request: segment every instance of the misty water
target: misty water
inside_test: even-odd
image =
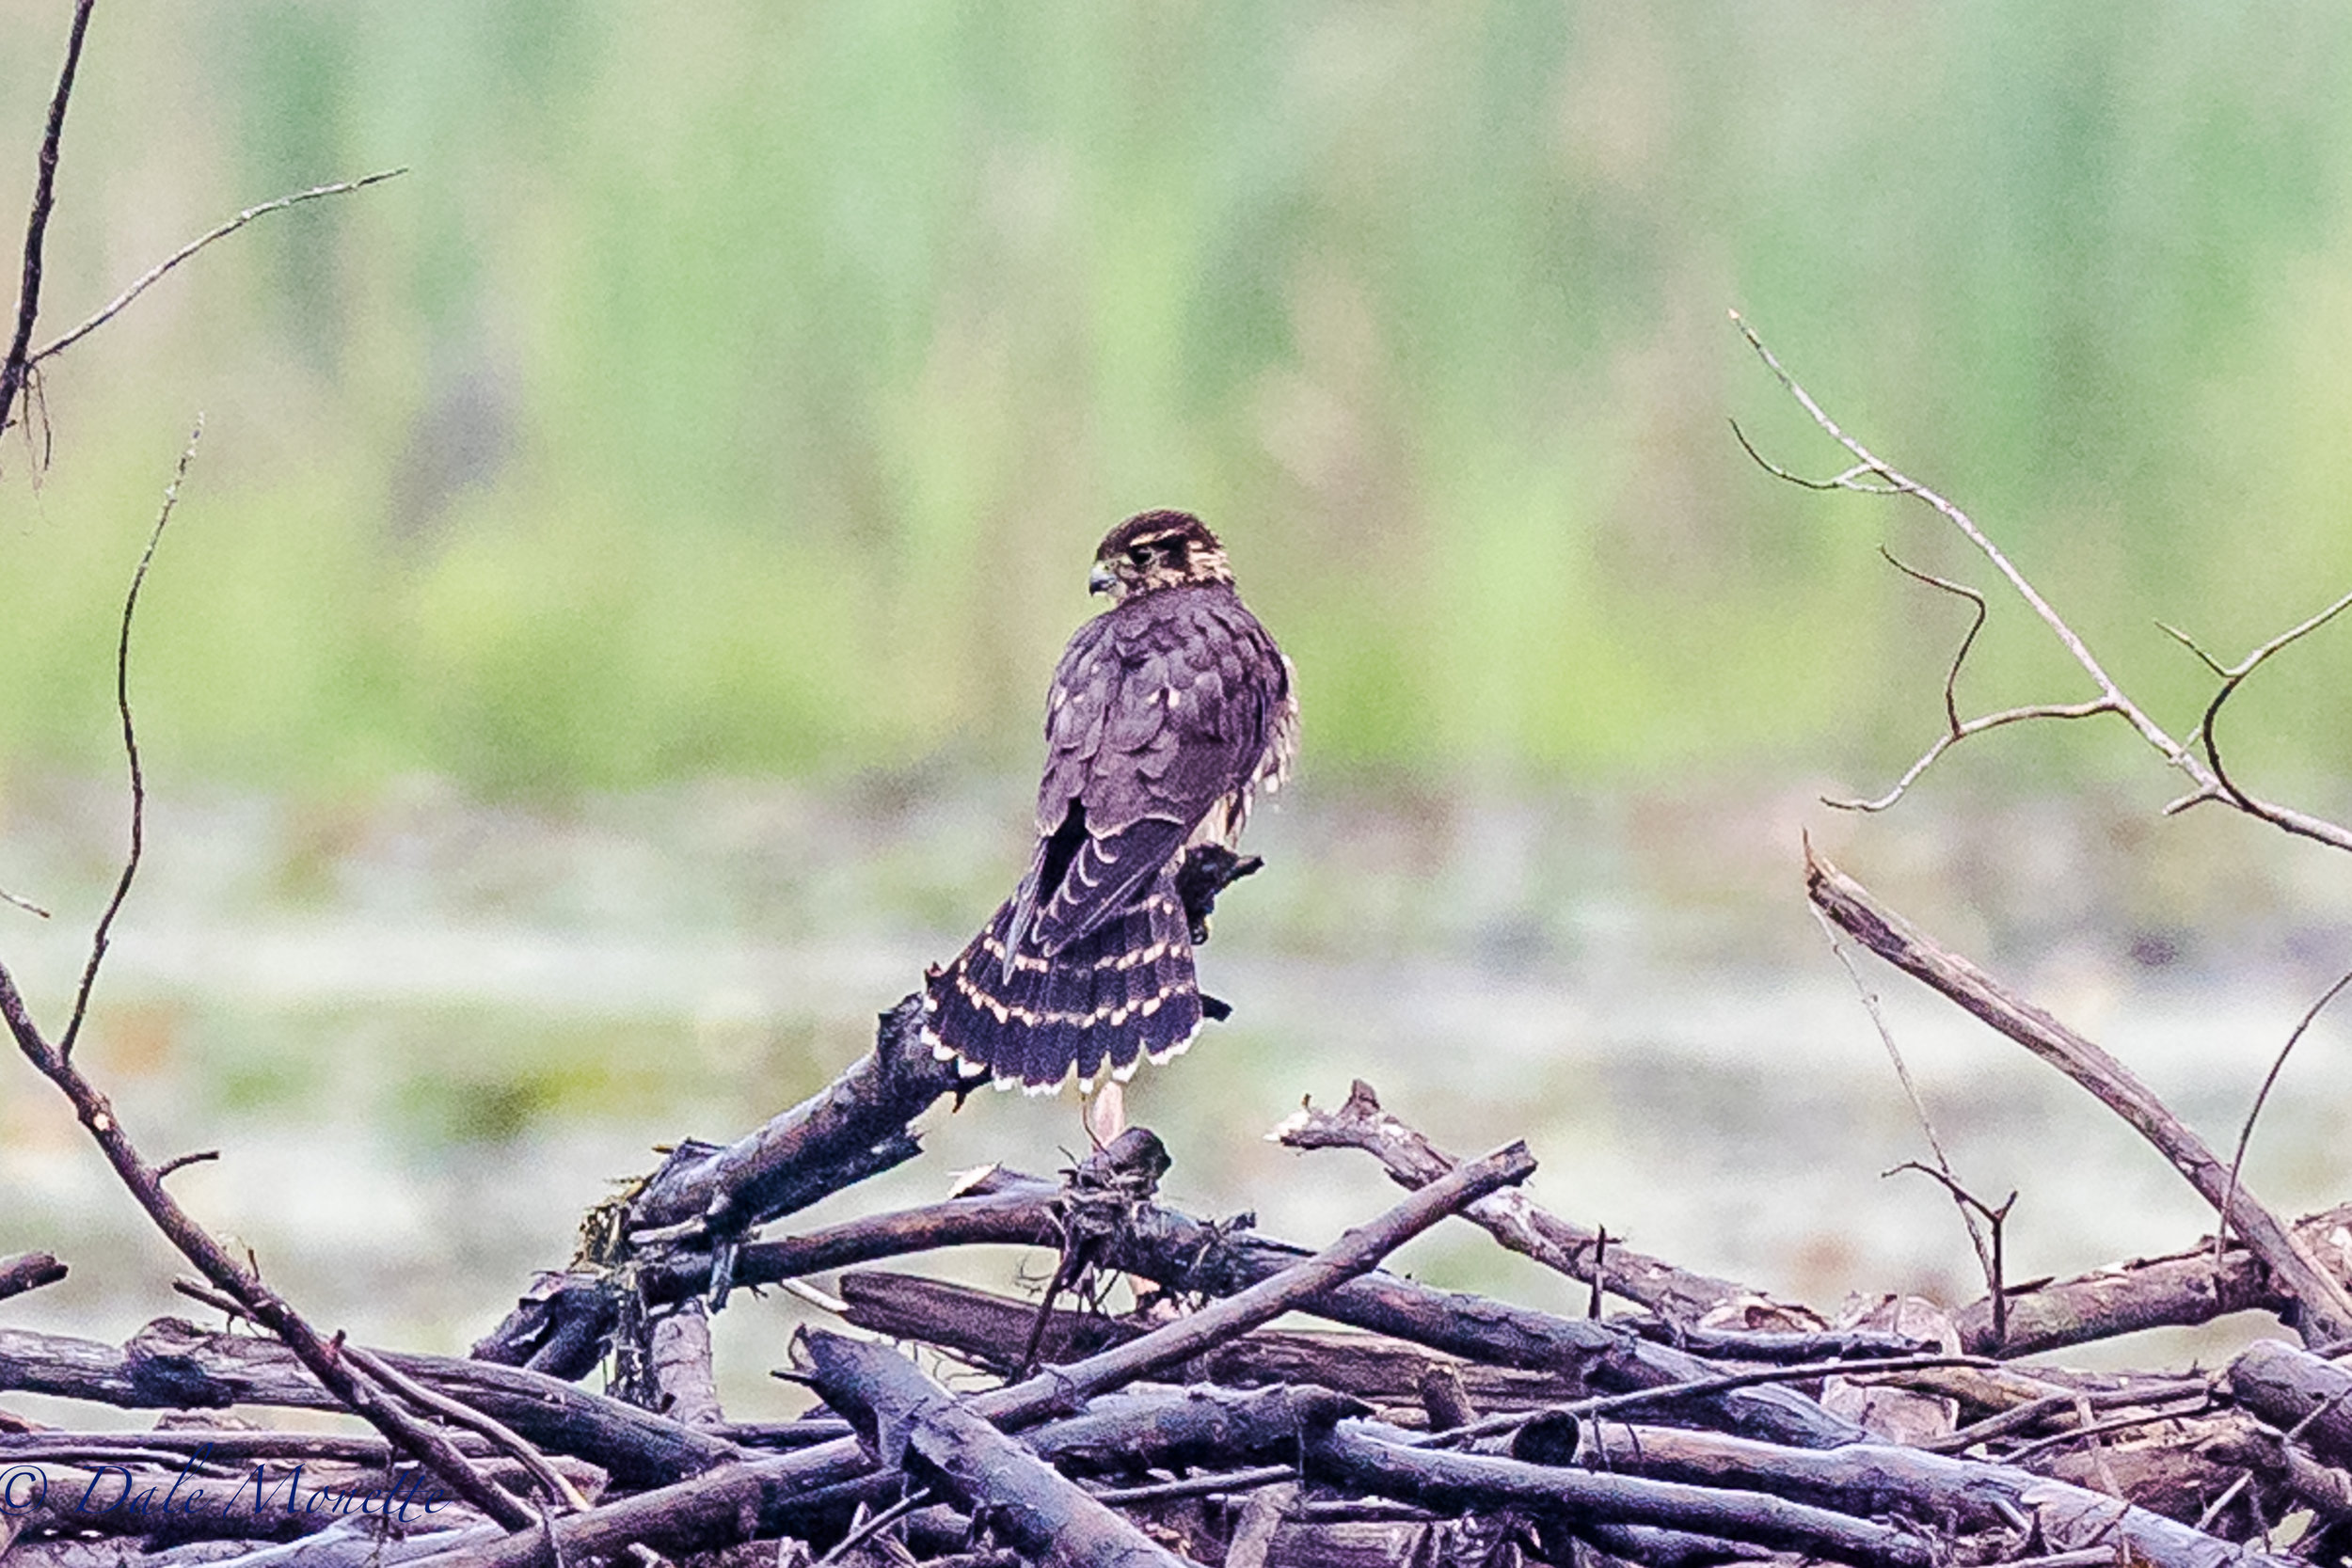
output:
[[[1920,1179],[1881,1174],[1926,1149],[1877,1032],[1800,895],[1803,834],[1916,919],[2129,1061],[2180,1114],[2226,1148],[2271,1057],[2305,1007],[2352,958],[2352,904],[2334,859],[2222,816],[2164,821],[2137,796],[1841,817],[1797,787],[1606,796],[1306,793],[1252,825],[1267,871],[1230,894],[1200,971],[1236,1017],[1134,1088],[1130,1107],[1174,1152],[1168,1196],[1198,1212],[1254,1210],[1272,1233],[1314,1243],[1393,1200],[1373,1164],[1346,1151],[1298,1156],[1263,1138],[1305,1096],[1336,1102],[1358,1076],[1447,1148],[1472,1153],[1522,1135],[1539,1157],[1538,1200],[1648,1251],[1835,1309],[1849,1293],[1900,1290],[1963,1302],[1981,1289],[1949,1201]],[[373,1342],[461,1354],[540,1269],[564,1264],[581,1212],[681,1136],[727,1139],[814,1089],[866,1047],[874,1019],[968,934],[1019,872],[1025,803],[1019,784],[893,777],[820,789],[734,783],[546,808],[485,805],[424,781],[346,802],[158,792],[146,863],[106,964],[84,1056],[151,1157],[218,1148],[173,1187],[316,1318]],[[2020,1279],[2185,1246],[2206,1227],[2199,1199],[2108,1114],[2015,1047],[1867,958],[1861,961],[1961,1177],[1991,1200],[2017,1188],[2010,1269]],[[47,1248],[72,1265],[68,1283],[8,1305],[10,1323],[117,1338],[164,1313],[207,1316],[168,1291],[183,1269],[119,1191],[54,1091],[24,1067],[0,1070],[0,1253]],[[14,783],[0,827],[0,886],[55,909],[51,921],[0,908],[0,950],[45,1021],[60,1020],[122,841],[120,792],[103,782]],[[2325,1017],[2298,1047],[2256,1137],[2246,1180],[2275,1206],[2298,1212],[2351,1196],[2352,1039]],[[941,1196],[960,1170],[993,1161],[1049,1172],[1083,1140],[1073,1102],[988,1094],[924,1117],[926,1157],[789,1224]],[[1399,1260],[1422,1277],[1581,1311],[1584,1294],[1454,1226],[1427,1236]],[[726,1386],[744,1415],[794,1402],[764,1378],[806,1307],[775,1293],[739,1300],[719,1335]],[[1003,1289],[1040,1260],[993,1251],[924,1264]],[[2250,1323],[2118,1351],[2139,1361],[2217,1353]]]

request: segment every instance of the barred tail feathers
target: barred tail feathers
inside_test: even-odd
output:
[[[1074,1073],[1084,1088],[1105,1075],[1124,1081],[1145,1055],[1163,1062],[1188,1046],[1203,1018],[1186,921],[1170,869],[1157,878],[1150,892],[1047,959],[1028,942],[1015,949],[1008,976],[1004,938],[1014,910],[1008,902],[956,959],[928,983],[926,1032],[938,1052],[988,1069],[1000,1088],[1018,1083],[1029,1093],[1053,1093]]]

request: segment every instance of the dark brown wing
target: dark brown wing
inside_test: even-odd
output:
[[[1285,682],[1281,660],[1266,635],[1229,589],[1219,585],[1164,591],[1131,601],[1081,629],[1057,671],[1047,724],[1048,758],[1038,804],[1041,845],[1016,903],[1015,934],[1030,937],[1047,957],[1094,930],[1135,899],[1181,849],[1210,810],[1247,783],[1270,741],[1274,705]]]

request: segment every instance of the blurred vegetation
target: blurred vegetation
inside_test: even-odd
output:
[[[2352,12],[2328,8],[1501,4],[842,5],[102,0],[68,134],[43,337],[62,329],[183,237],[281,191],[405,163],[399,182],[273,218],[201,257],[47,378],[48,470],[13,436],[0,453],[0,771],[111,765],[111,611],[192,413],[208,413],[206,450],[144,612],[139,679],[150,747],[176,768],[234,781],[329,787],[431,769],[497,793],[638,785],[697,773],[1026,767],[1050,659],[1082,615],[1085,560],[1106,524],[1143,505],[1191,505],[1225,531],[1248,594],[1301,666],[1314,770],[1629,779],[1667,771],[1884,766],[1926,739],[1959,610],[1888,573],[1872,546],[1992,585],[1929,517],[1772,483],[1732,443],[1727,415],[1794,467],[1837,466],[1724,322],[1737,304],[1853,429],[1979,515],[2147,703],[2186,723],[2206,688],[2154,616],[2235,654],[2351,584]],[[2352,705],[2341,631],[2281,662],[2235,714],[2249,769],[2341,767]],[[0,215],[22,213],[67,0],[8,0],[0,70]],[[2005,611],[1965,693],[1985,704],[2082,694],[2034,626]],[[2145,768],[2119,734],[1998,740],[2009,768]]]

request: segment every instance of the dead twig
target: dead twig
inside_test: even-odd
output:
[[[2242,1167],[2258,1117],[2290,1054],[2322,1011],[2352,983],[2352,970],[2337,979],[2303,1014],[2265,1073],[2241,1129],[2229,1170],[2226,1194],[2235,1196]],[[2214,1270],[2218,1275],[2229,1232],[2228,1203],[2224,1202],[2213,1243]]]
[[[1455,1167],[1456,1158],[1433,1145],[1425,1135],[1384,1108],[1373,1085],[1359,1078],[1337,1111],[1317,1108],[1311,1098],[1265,1134],[1268,1141],[1297,1149],[1350,1148],[1374,1155],[1395,1182],[1408,1188],[1423,1185]],[[1567,1276],[1591,1284],[1602,1275],[1598,1233],[1564,1219],[1535,1203],[1521,1190],[1512,1187],[1471,1205],[1464,1212],[1503,1245]],[[1740,1283],[1695,1273],[1627,1248],[1619,1237],[1607,1243],[1607,1290],[1676,1322],[1694,1322],[1720,1304],[1736,1299],[1763,1299],[1761,1292]]]
[[[886,1508],[858,1523],[815,1564],[815,1568],[831,1568],[849,1560],[851,1555],[930,1500],[929,1489],[917,1487]]]
[[[1534,1410],[1504,1413],[1427,1436],[1422,1446],[1440,1448],[1519,1429],[1540,1419],[1569,1419],[1609,1415],[1651,1404],[1771,1385],[1957,1367],[1990,1368],[2000,1364],[1994,1358],[1978,1355],[1927,1355],[1825,1362],[1804,1366],[1756,1369],[1590,1398]]]
[[[2081,1425],[2026,1445],[2002,1457],[2005,1464],[2023,1465],[2045,1453],[2054,1451],[2075,1442],[2201,1414],[2213,1407],[2209,1393],[2177,1409],[2143,1411]]]
[[[130,892],[143,854],[146,797],[142,766],[128,689],[130,645],[138,600],[202,434],[200,416],[190,435],[131,580],[120,615],[116,661],[116,701],[132,796],[128,850],[112,894],[94,929],[90,948],[65,1028],[56,1045],[61,1061],[71,1060],[109,942],[112,926]]]
[[[1947,730],[1916,759],[1885,793],[1873,799],[1821,797],[1824,805],[1869,815],[1883,811],[1896,804],[1945,751],[1975,735],[2014,723],[2043,720],[2073,720],[2120,711],[2105,698],[2072,705],[2028,705],[2004,709],[1964,721],[1960,718],[1956,686],[1966,660],[1989,615],[1988,602],[1979,591],[1962,583],[1927,573],[1905,563],[1882,544],[1880,553],[1896,569],[1917,581],[1968,601],[1974,610],[1971,624],[1959,643],[1947,673],[1943,692]]]
[[[1972,1212],[1985,1219],[1990,1234],[1990,1259],[1986,1265],[1987,1287],[1992,1307],[1995,1354],[2007,1337],[2007,1293],[2005,1284],[2004,1227],[2020,1195],[2013,1189],[1997,1208],[1988,1205],[1958,1182],[1947,1170],[1940,1170],[1916,1161],[1906,1161],[1882,1174],[1883,1179],[1906,1170],[1919,1173],[1942,1184],[1964,1212]]]
[[[30,913],[40,919],[52,919],[51,911],[4,888],[0,888],[0,901]]]
[[[2166,809],[2169,815],[2208,799],[2222,799],[2238,809],[2293,833],[2333,845],[2337,841],[2315,829],[2314,820],[2248,795],[2229,777],[2218,748],[2216,727],[2220,710],[2257,669],[2275,654],[2328,624],[2352,605],[2352,594],[2347,594],[2310,618],[2264,642],[2234,665],[2223,666],[2185,633],[2163,622],[2158,627],[2176,640],[2222,681],[2201,716],[2196,736],[2213,776],[2212,786],[2172,802]]]
[[[347,1341],[337,1341],[342,1354],[370,1376],[419,1409],[430,1411],[454,1425],[482,1436],[496,1449],[515,1459],[542,1487],[550,1501],[577,1512],[591,1506],[577,1488],[553,1466],[543,1452],[494,1417],[438,1392],[401,1371],[381,1355]]]
[[[1851,982],[1891,1062],[1903,1093],[1937,1165],[1932,1173],[1947,1184],[1989,1286],[1997,1300],[2001,1295],[1996,1258],[1970,1206],[1960,1197],[1963,1191],[1954,1176],[1939,1134],[1884,1014],[1878,994],[1868,986],[1825,914],[1817,907],[1812,911],[1833,953]]]
[[[377,1428],[401,1451],[427,1466],[468,1501],[512,1530],[531,1525],[533,1516],[474,1468],[445,1437],[407,1415],[358,1373],[340,1344],[332,1344],[176,1202],[119,1125],[105,1096],[40,1035],[6,968],[0,966],[0,1012],[27,1059],[64,1094],[122,1182],[166,1237],[218,1288],[231,1295],[249,1315],[279,1338],[319,1382],[350,1410]]]
[[[36,369],[44,361],[69,348],[113,319],[156,282],[203,249],[265,215],[327,197],[352,193],[408,173],[404,166],[377,171],[357,179],[318,185],[249,207],[192,240],[144,273],[91,316],[29,356],[28,365]]]
[[[32,1252],[0,1259],[0,1301],[57,1282],[67,1276],[68,1268],[48,1252]]]

